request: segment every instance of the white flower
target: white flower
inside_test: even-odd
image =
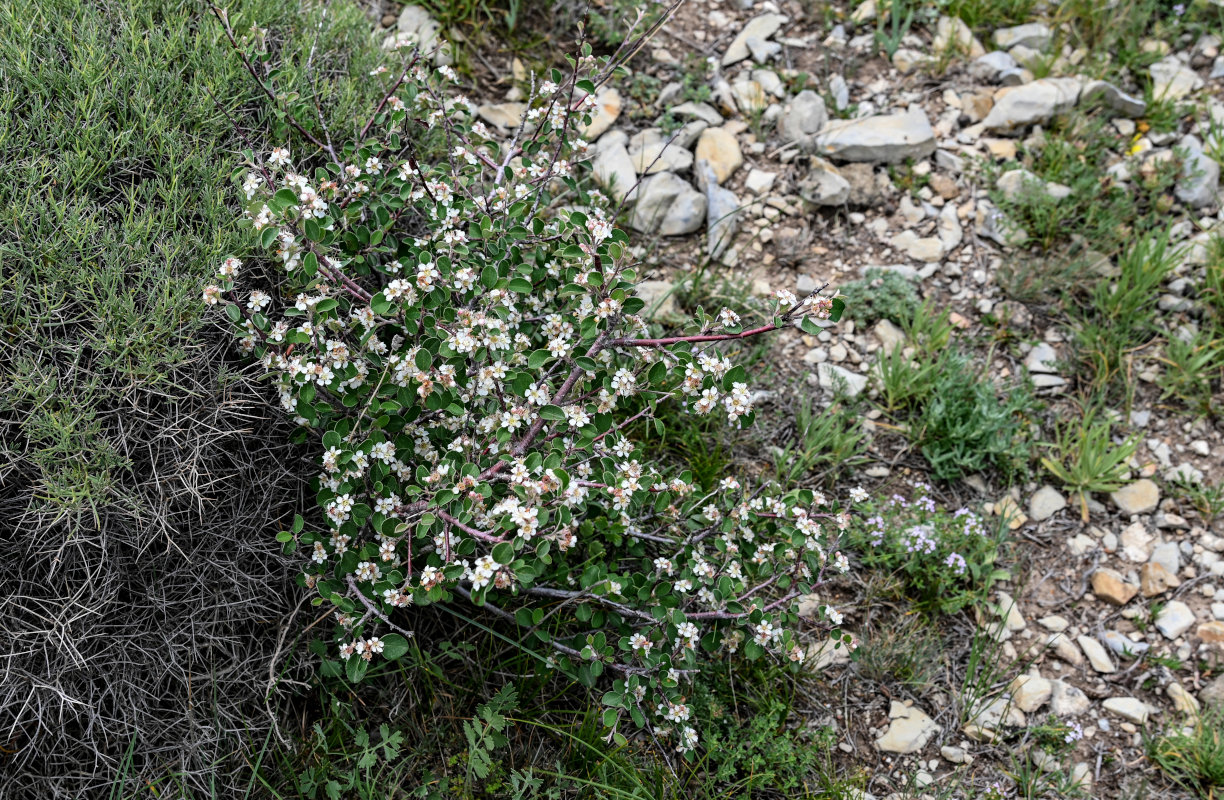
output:
[[[288,165],[290,160],[290,149],[286,146],[284,147],[277,147],[272,150],[269,159],[269,163],[273,166],[279,167]]]

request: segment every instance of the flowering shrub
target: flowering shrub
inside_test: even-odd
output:
[[[386,77],[386,96],[352,142],[337,146],[298,127],[313,151],[305,161],[285,145],[264,156],[247,150],[241,183],[246,225],[283,272],[273,290],[249,289],[241,284],[246,268],[238,258],[225,259],[203,299],[223,310],[243,347],[266,368],[284,409],[319,444],[321,469],[313,486],[327,527],[308,531],[301,516],[280,538],[308,558],[300,582],[335,610],[335,646],[326,656],[357,682],[374,659],[397,659],[408,648],[403,609],[462,598],[526,629],[525,641],[551,647],[549,662],[589,686],[608,673],[604,721],[622,742],[621,726],[649,727],[689,754],[699,739],[685,692],[704,654],[733,653],[800,663],[806,651],[795,638],[793,601],[819,585],[826,571],[848,569],[836,537],[851,521],[848,507],[808,490],[782,494],[725,477],[714,486],[697,486],[688,473],[664,474],[624,432],[667,402],[741,426],[754,420],[748,376],[723,355],[719,344],[794,326],[815,333],[813,318],[837,319],[842,304],[819,291],[801,299],[779,291],[770,319],[751,328],[730,310],[698,315],[686,334],[652,339],[634,293],[635,271],[608,199],[578,179],[587,146],[575,133],[602,75],[588,57],[534,88],[524,124],[505,141],[474,119],[471,102],[448,93],[455,76],[445,67],[434,70],[415,52]],[[427,128],[445,139],[445,154],[430,164],[413,145]],[[246,64],[258,58],[263,38],[241,39],[218,14]],[[841,641],[837,610],[827,608],[824,625]],[[618,411],[634,396],[646,402],[631,416]]]
[[[996,582],[1010,577],[1006,571],[996,566],[1005,526],[993,521],[988,521],[964,506],[952,512],[938,506],[931,496],[931,487],[919,482],[914,484],[916,498],[909,499],[899,494],[865,508],[853,527],[850,540],[866,567],[893,572],[905,582],[908,593],[930,610],[949,613],[959,610],[978,598]]]

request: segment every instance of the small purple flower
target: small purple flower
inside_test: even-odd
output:
[[[1184,14],[1186,10],[1186,6],[1182,3],[1178,3],[1172,7],[1172,10],[1175,15],[1180,17]]]
[[[945,559],[945,564],[953,569],[957,575],[963,575],[968,567],[965,560],[960,554],[953,552]]]

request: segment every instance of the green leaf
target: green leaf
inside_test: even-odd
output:
[[[498,564],[505,565],[510,564],[514,559],[515,555],[513,545],[508,542],[503,542],[496,545],[493,549],[491,554],[493,558]]]
[[[277,234],[277,229],[272,226],[268,226],[260,233],[260,240],[261,246],[265,249],[269,249],[276,240]]]
[[[350,682],[355,684],[360,682],[368,670],[368,663],[361,657],[354,655],[345,662],[345,672],[346,676]]]
[[[389,660],[397,660],[407,653],[409,649],[408,641],[401,634],[391,633],[381,637],[384,647],[382,655]]]
[[[331,311],[338,307],[339,303],[335,298],[325,298],[317,303],[314,308],[315,311],[320,313],[324,312]]]
[[[830,315],[830,320],[837,323],[842,317],[846,307],[845,301],[840,298],[834,298]]]
[[[498,277],[498,270],[492,265],[486,265],[482,271],[481,276],[481,284],[487,289],[491,289],[497,283]]]
[[[509,291],[510,291],[522,294],[530,294],[533,290],[533,286],[530,281],[520,278],[515,278],[509,282],[508,287]]]
[[[552,357],[550,351],[543,349],[534,350],[529,356],[528,363],[529,368],[533,370],[538,370]]]
[[[231,303],[226,305],[225,310],[227,317],[234,323],[240,323],[242,319],[242,315],[241,311],[237,305]]]
[[[283,207],[286,207],[298,205],[300,201],[296,193],[288,188],[282,188],[276,192],[273,199]]]
[[[380,292],[371,298],[371,309],[377,314],[384,315],[391,311],[392,307],[392,303],[388,300],[383,292]]]
[[[543,418],[550,421],[563,421],[566,417],[565,412],[559,407],[555,405],[545,405],[539,409],[539,415]]]

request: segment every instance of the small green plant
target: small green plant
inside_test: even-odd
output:
[[[482,780],[489,777],[493,764],[491,755],[494,750],[505,745],[508,741],[504,733],[510,724],[505,714],[514,710],[517,704],[517,693],[513,684],[505,684],[490,701],[477,707],[477,717],[463,723],[463,730],[468,746],[467,782],[470,786],[472,775]]]
[[[1212,401],[1224,375],[1224,342],[1212,338],[1200,330],[1187,340],[1174,336],[1167,341],[1161,361],[1166,365],[1159,381],[1162,391],[1162,399],[1176,398],[1186,405],[1193,413],[1206,416],[1213,416],[1217,413],[1217,404]]]
[[[1192,481],[1184,478],[1180,478],[1170,484],[1170,488],[1175,496],[1185,499],[1199,514],[1207,525],[1211,525],[1218,516],[1224,512],[1224,483],[1209,483],[1205,481]]]
[[[1095,406],[1084,411],[1079,421],[1054,424],[1054,441],[1045,444],[1048,455],[1041,458],[1041,463],[1049,473],[1060,481],[1066,490],[1079,498],[1082,520],[1086,523],[1089,516],[1087,500],[1090,493],[1115,491],[1123,485],[1129,462],[1138,445],[1138,436],[1129,436],[1116,443],[1113,431],[1113,422]]]
[[[996,582],[1007,579],[1010,574],[997,565],[1006,539],[1006,526],[1000,521],[989,521],[965,507],[950,512],[938,506],[930,495],[932,487],[919,483],[914,485],[917,497],[910,500],[898,494],[872,507],[862,525],[852,526],[852,542],[866,567],[890,572],[901,580],[907,596],[915,600],[919,608],[934,613],[952,613],[982,600]]]
[[[913,692],[923,692],[935,685],[938,667],[942,660],[944,645],[935,626],[925,616],[909,614],[887,624],[873,625],[865,630],[853,657],[859,673],[865,679],[886,685],[899,686]]]
[[[904,325],[915,317],[922,303],[914,282],[897,271],[873,267],[867,270],[862,279],[843,284],[838,291],[846,300],[848,313],[859,323],[870,324],[884,318],[898,325]]]
[[[1217,800],[1224,792],[1224,711],[1217,708],[1205,710],[1195,722],[1191,731],[1187,732],[1175,726],[1165,733],[1150,740],[1147,747],[1148,757],[1176,784],[1205,800]]]
[[[814,398],[801,396],[795,410],[795,431],[793,439],[775,455],[775,468],[781,485],[792,485],[819,471],[823,472],[822,477],[835,477],[844,470],[863,463],[866,444],[860,413],[844,399],[823,410],[816,406]]]
[[[877,21],[874,37],[876,46],[884,52],[890,61],[901,46],[902,41],[913,24],[915,16],[915,8],[910,6],[908,0],[890,0],[886,7],[881,2],[877,15]]]

